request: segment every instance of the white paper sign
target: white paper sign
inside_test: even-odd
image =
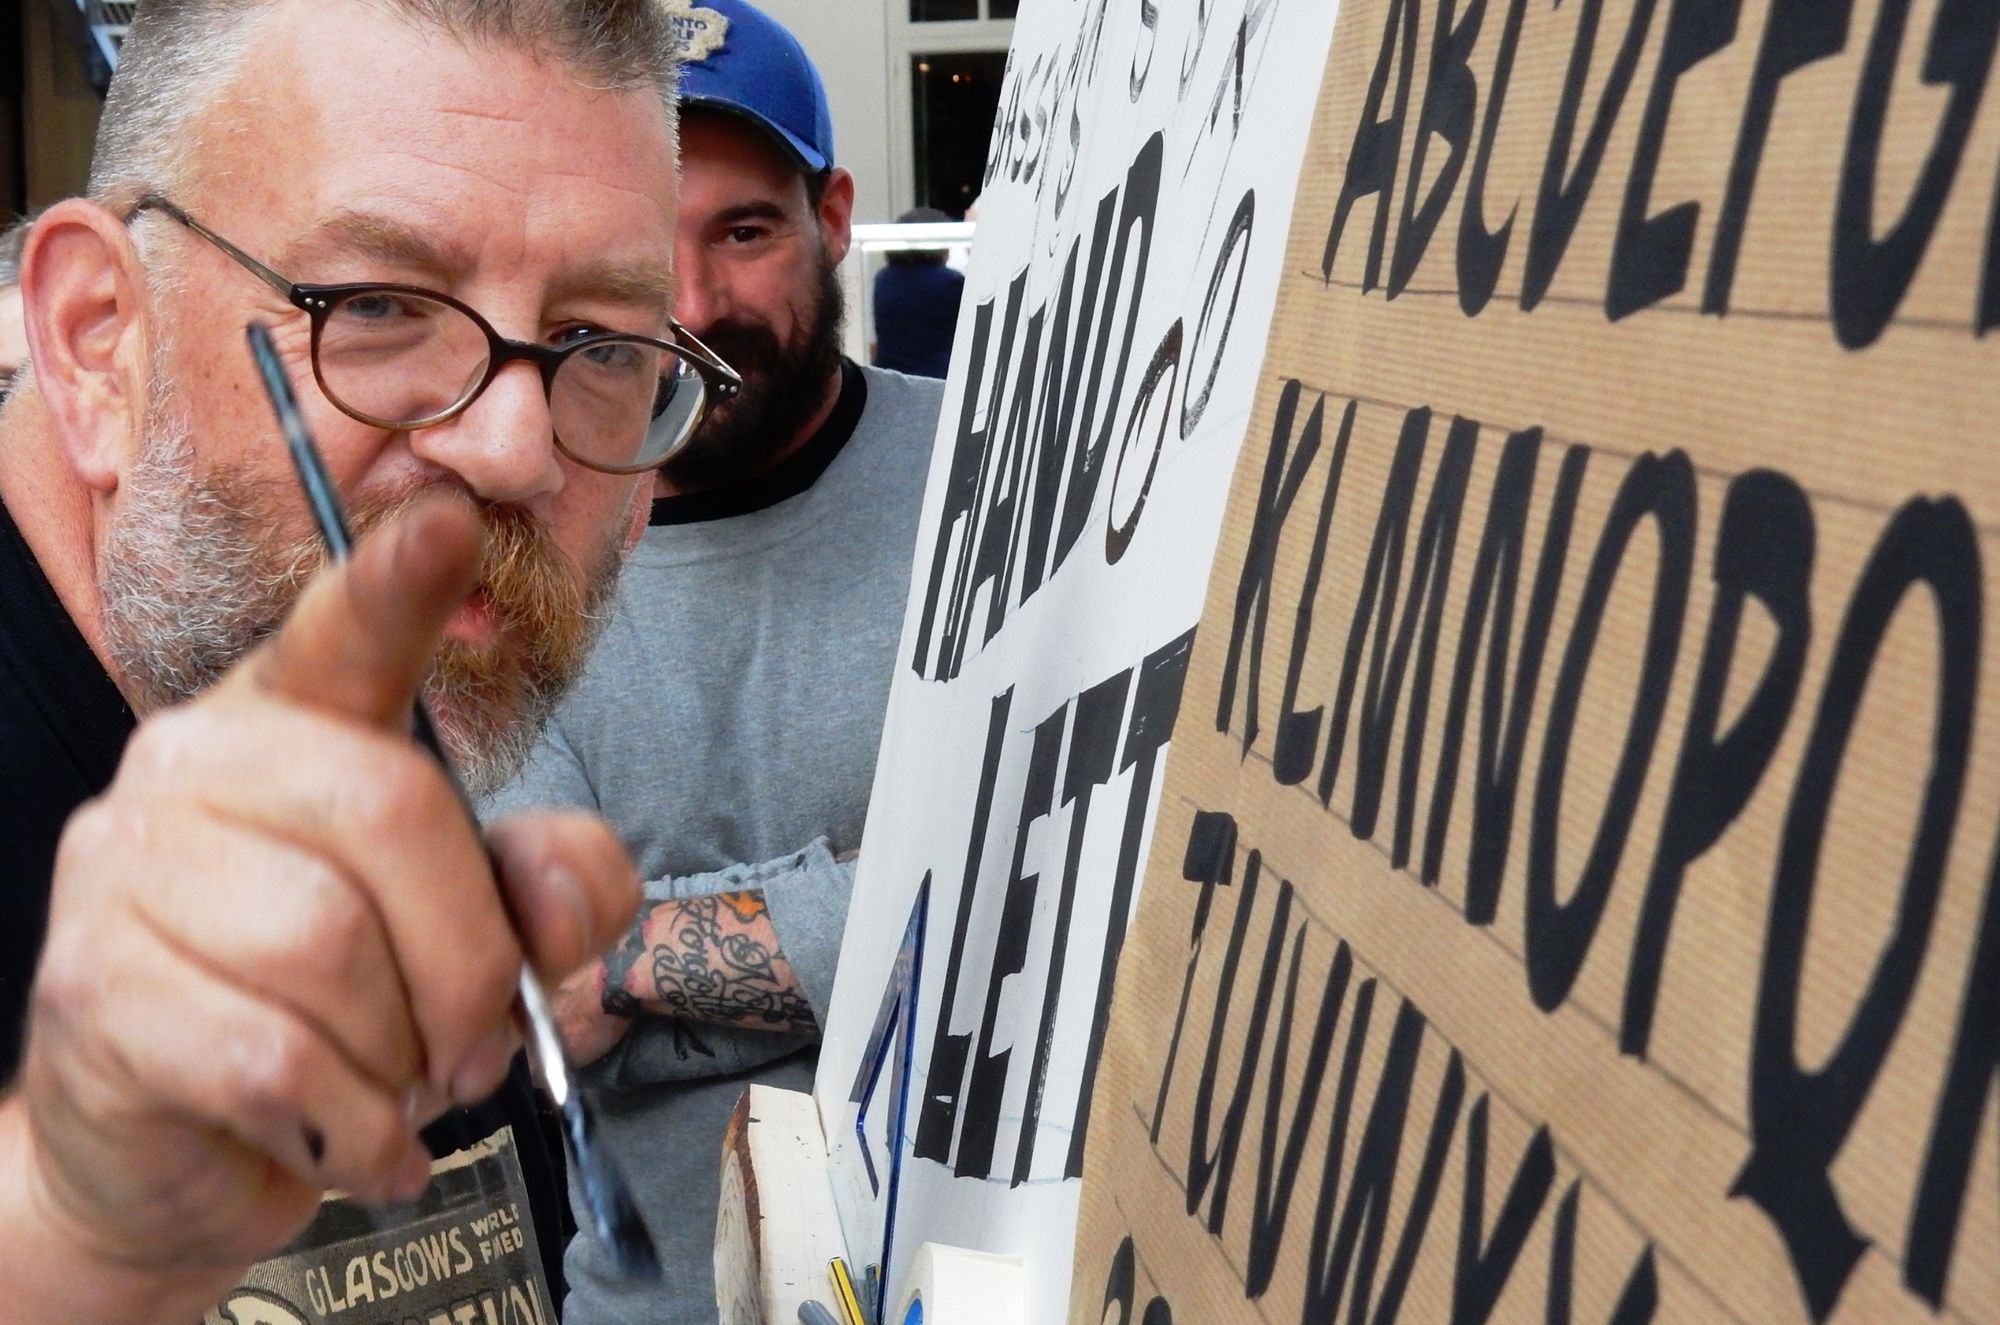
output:
[[[1331,0],[1220,0],[1168,6],[1145,0],[1026,0],[1017,22],[914,564],[912,591],[817,1089],[847,1240],[858,1259],[880,1247],[891,1186],[898,1190],[888,1301],[900,1301],[914,1248],[926,1240],[1025,1257],[1034,1321],[1065,1314],[1092,1063],[1109,1015],[1110,981],[1143,871],[1164,758],[1233,471],[1257,386],[1305,142],[1336,14]],[[890,1052],[864,1115],[857,1105],[874,1052],[904,1019],[877,1016],[894,987],[912,901],[930,880],[900,1183],[890,1181],[898,1064]]]

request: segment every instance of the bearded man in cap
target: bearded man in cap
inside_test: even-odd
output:
[[[618,1279],[599,1240],[582,1231],[567,1256],[571,1322],[714,1322],[713,1249],[722,1137],[734,1102],[753,1081],[810,1090],[820,1023],[829,1003],[902,620],[943,383],[855,365],[839,354],[843,305],[835,268],[848,249],[854,182],[835,162],[830,116],[819,75],[792,34],[742,0],[706,0],[677,14],[687,40],[681,89],[682,167],[675,317],[743,374],[743,392],[709,413],[689,445],[662,468],[648,528],[619,588],[612,620],[573,697],[559,709],[519,783],[498,797],[495,810],[564,804],[600,812],[620,830],[645,880],[641,917],[624,942],[558,997],[567,1032],[604,1104],[602,1124],[628,1161],[636,1196],[660,1239],[670,1281],[702,1287],[681,1301]]]

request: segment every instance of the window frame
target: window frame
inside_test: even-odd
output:
[[[890,7],[887,28],[889,71],[889,151],[891,167],[891,195],[897,215],[917,205],[915,190],[917,163],[915,159],[913,61],[920,56],[935,54],[998,53],[1005,56],[1011,47],[1015,20],[983,18],[974,20],[911,21],[909,0],[885,0]],[[990,0],[979,0],[982,13],[990,12]]]

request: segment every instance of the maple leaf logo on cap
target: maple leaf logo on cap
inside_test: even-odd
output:
[[[730,23],[725,16],[713,9],[695,6],[690,0],[661,0],[662,7],[673,29],[682,60],[689,63],[700,62],[724,46]]]

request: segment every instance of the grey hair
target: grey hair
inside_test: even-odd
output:
[[[89,183],[89,196],[113,209],[129,206],[148,190],[169,192],[181,187],[202,116],[231,85],[260,18],[276,7],[274,0],[151,0],[138,7],[100,118]],[[541,53],[609,92],[655,87],[671,116],[675,107],[677,44],[660,0],[368,0],[372,7],[392,13],[415,25],[470,43],[508,46]]]

